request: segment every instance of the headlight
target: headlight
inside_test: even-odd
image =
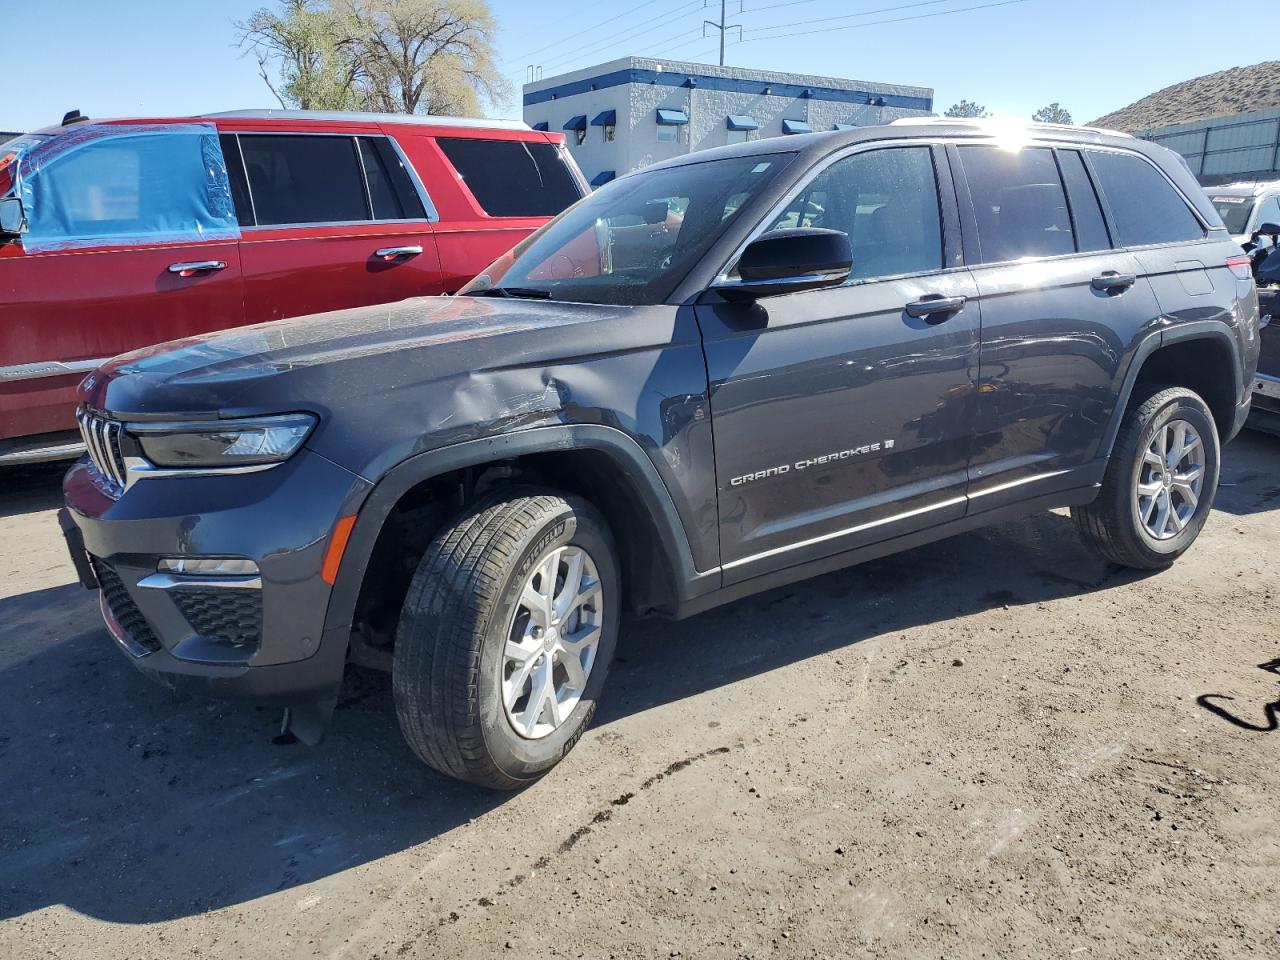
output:
[[[278,463],[288,459],[302,444],[315,425],[317,419],[309,414],[289,414],[280,416],[205,422],[131,423],[125,428],[147,461],[159,468],[230,468]]]

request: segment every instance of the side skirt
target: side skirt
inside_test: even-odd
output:
[[[826,557],[806,562],[721,588],[683,602],[672,613],[673,619],[682,619],[761,592],[910,549],[993,524],[1019,519],[1055,508],[1084,505],[1096,499],[1101,486],[1093,484],[996,507],[935,526]]]

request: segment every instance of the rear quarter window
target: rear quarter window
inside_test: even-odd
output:
[[[549,143],[484,139],[438,138],[437,143],[485,213],[494,217],[552,217],[579,200],[582,193],[558,147]]]
[[[1184,199],[1161,172],[1143,158],[1130,154],[1095,151],[1089,151],[1089,159],[1097,175],[1098,183],[1108,202],[1120,244],[1127,247],[1199,240],[1204,238],[1205,230]]]

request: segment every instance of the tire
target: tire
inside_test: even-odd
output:
[[[1088,505],[1071,509],[1084,543],[1114,564],[1144,570],[1157,570],[1169,566],[1194,543],[1210,513],[1220,476],[1221,446],[1212,415],[1204,401],[1195,392],[1181,387],[1157,388],[1129,408],[1113,448],[1097,500]],[[1153,445],[1177,434],[1180,421],[1201,440],[1199,449],[1187,439],[1187,454],[1173,470],[1155,465]],[[1193,507],[1183,490],[1187,489],[1197,451],[1203,452],[1201,482]],[[1167,513],[1172,514],[1161,530],[1162,503],[1159,493],[1153,498],[1144,494],[1161,484],[1170,500]],[[1172,440],[1169,449],[1178,449]]]
[[[541,778],[567,754],[590,723],[616,646],[621,595],[616,550],[606,523],[593,506],[578,498],[528,488],[510,489],[479,504],[443,528],[428,547],[411,582],[401,614],[393,660],[393,689],[397,716],[405,739],[419,758],[443,774],[495,789],[518,789]],[[578,583],[594,595],[559,620],[555,600],[530,604],[525,601],[548,587],[547,571],[553,559],[558,572],[551,579],[567,586],[575,563],[581,572]],[[527,676],[523,713],[510,713],[503,694]],[[519,650],[540,650],[522,663],[509,658],[508,636],[517,637]],[[580,654],[569,654],[567,645],[589,635],[597,636],[588,661],[586,642]],[[585,684],[571,682],[572,655],[585,675]],[[549,691],[556,702],[541,699]]]

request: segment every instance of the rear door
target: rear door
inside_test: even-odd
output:
[[[950,146],[965,225],[965,252],[979,291],[982,329],[977,424],[971,469],[970,512],[979,512],[1013,502],[1093,483],[1100,476],[1099,447],[1116,400],[1116,383],[1138,331],[1158,323],[1159,308],[1134,254],[1114,248],[1093,184],[1079,151],[1032,144],[1013,149],[986,144]]]
[[[824,227],[848,232],[853,248],[853,274],[844,286],[763,299],[753,304],[704,304],[697,307],[709,372],[725,581],[734,582],[963,517],[973,422],[978,346],[978,311],[969,305],[977,291],[960,261],[953,192],[942,149],[916,143],[860,149],[838,158],[806,180],[765,228]],[[954,298],[954,308],[925,315],[928,300]]]
[[[74,429],[74,389],[85,374],[102,360],[127,350],[243,323],[242,279],[233,211],[210,211],[209,159],[216,158],[216,132],[187,125],[134,130],[122,125],[63,151],[27,178],[29,231],[21,241],[0,245],[0,440]],[[223,235],[225,239],[197,240],[200,235]]]
[[[441,217],[435,225],[446,292],[455,291],[552,217],[579,200],[587,190],[562,143],[540,134],[487,131],[483,136],[471,135],[463,128],[429,134],[404,128],[405,150],[428,184],[439,184],[433,191]]]
[[[431,225],[434,213],[430,200],[393,140],[370,124],[367,130],[342,133],[242,131],[224,134],[224,152],[233,156],[234,176],[240,180],[248,211],[240,249],[244,272],[246,318],[251,323],[442,293],[440,262]]]

